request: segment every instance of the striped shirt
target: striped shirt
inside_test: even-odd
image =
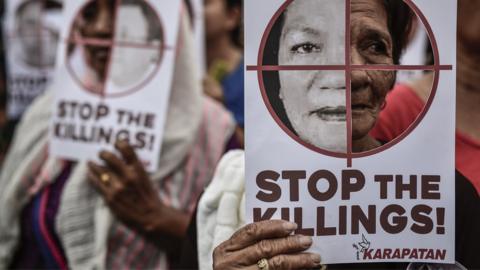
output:
[[[162,180],[154,182],[161,200],[166,205],[190,214],[194,211],[199,197],[212,178],[217,163],[225,150],[227,140],[231,135],[232,118],[220,105],[209,99],[205,99],[202,115],[202,121],[195,141],[189,153],[179,167]],[[166,253],[144,237],[120,222],[114,221],[108,234],[106,264],[107,269],[168,269],[168,259]],[[56,208],[52,216],[52,209],[38,208],[44,210],[30,212],[36,219],[48,224],[55,224],[56,215],[58,211],[63,185],[61,185],[60,192],[50,192],[55,183],[45,186],[45,182],[51,181],[54,175],[63,175],[74,170],[69,167],[70,162],[58,162],[60,168],[46,164],[48,159],[48,154],[42,150],[43,165],[41,162],[32,168],[37,171],[36,178],[27,182],[36,183],[28,189],[37,195],[32,198],[45,198],[47,207]],[[47,248],[47,252],[41,252],[44,256],[43,265],[29,266],[34,268],[49,266],[53,255],[68,253],[62,246],[61,241],[47,241],[48,245],[41,246],[42,249]],[[27,254],[37,251],[35,248],[27,247],[23,238],[19,250],[11,266],[23,266],[18,260],[22,258],[21,254]],[[68,230],[70,235],[91,235],[81,223],[76,226],[69,226]],[[53,225],[48,227],[47,234],[38,233],[43,239],[58,238]],[[31,227],[22,226],[22,235],[35,235],[24,230],[31,230]],[[55,268],[64,268],[62,261],[57,259]],[[47,201],[55,201],[57,205],[49,203]],[[82,245],[83,241],[78,241],[78,246]],[[49,168],[56,168],[53,173]],[[56,177],[57,181],[63,177]]]

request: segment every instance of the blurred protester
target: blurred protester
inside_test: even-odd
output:
[[[57,0],[48,0],[42,1],[28,0],[17,2],[13,1],[9,2],[6,17],[5,26],[7,55],[8,95],[8,114],[9,120],[18,121],[25,110],[35,98],[45,90],[51,80],[54,69],[58,44],[60,37],[62,2]]]
[[[16,54],[16,58],[24,65],[34,68],[54,67],[59,38],[58,19],[60,17],[55,15],[61,12],[62,6],[61,2],[54,0],[40,1],[30,0],[22,3],[15,12],[15,27],[18,37],[12,45],[12,53]]]
[[[33,0],[21,1],[13,13],[14,19],[12,33],[7,31],[3,32],[1,44],[1,64],[0,115],[0,166],[7,151],[16,126],[24,110],[37,95],[44,91],[44,87],[50,78],[49,72],[53,69],[59,37],[58,26],[59,16],[62,6],[61,2],[54,0],[37,1]],[[1,1],[2,17],[2,27],[6,24],[4,9],[5,1]],[[28,75],[12,76],[16,69],[21,70]],[[4,46],[9,47],[7,56]],[[6,70],[11,72],[7,77]],[[11,66],[13,60],[16,67]]]
[[[175,250],[185,232],[191,215],[200,194],[212,177],[213,171],[224,150],[227,141],[233,134],[234,122],[230,115],[220,105],[202,96],[196,67],[191,64],[194,50],[192,38],[185,17],[180,26],[179,44],[169,105],[158,170],[152,174],[147,174],[135,155],[134,151],[125,141],[117,142],[116,147],[119,154],[103,151],[98,153],[104,164],[77,162],[53,158],[48,155],[48,127],[54,95],[50,90],[37,99],[24,116],[16,132],[12,146],[0,174],[0,269],[44,269],[116,269],[121,268],[168,269],[170,260],[175,258]],[[97,24],[110,23],[111,17],[98,15],[91,17]]]
[[[244,108],[244,70],[242,32],[242,14],[243,0],[205,0],[206,45],[207,53],[207,67],[208,73],[204,80],[204,92],[211,97],[224,104],[229,111],[233,114],[239,128],[237,131],[237,137],[243,146]]]

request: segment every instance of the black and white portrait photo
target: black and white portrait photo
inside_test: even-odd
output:
[[[317,70],[280,70],[280,71],[263,71],[265,87],[269,100],[275,113],[283,123],[303,141],[321,149],[345,154],[347,145],[346,118],[346,90],[345,71]],[[331,0],[297,0],[290,3],[272,27],[264,53],[263,64],[281,66],[345,65],[345,1]]]

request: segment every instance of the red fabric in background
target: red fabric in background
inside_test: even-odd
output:
[[[387,104],[380,114],[376,125],[370,133],[376,139],[382,141],[389,141],[395,138],[411,125],[424,107],[424,103],[418,95],[408,86],[403,84],[399,84],[388,94],[386,100]],[[457,131],[456,134],[456,169],[462,173],[474,186],[480,195],[480,142],[473,139]]]
[[[476,189],[480,195],[480,142],[473,139],[464,134],[459,133],[461,132],[456,132],[456,166],[457,170],[461,172],[466,178],[470,180]]]
[[[376,126],[372,130],[370,133],[373,137],[380,141],[389,142],[398,136],[412,124],[424,107],[424,103],[409,86],[398,84],[389,93],[386,98],[386,105],[379,115]]]

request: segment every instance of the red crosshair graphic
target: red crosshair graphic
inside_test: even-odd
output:
[[[99,87],[94,87],[85,82],[77,73],[69,61],[69,57],[70,49],[67,50],[67,67],[75,81],[84,89],[103,98],[110,97],[122,97],[133,93],[141,89],[150,81],[154,78],[160,67],[165,50],[170,50],[174,48],[167,45],[163,25],[160,17],[148,1],[141,0],[136,4],[143,5],[144,10],[148,10],[152,18],[146,23],[148,27],[154,27],[157,31],[159,36],[160,44],[151,44],[147,42],[142,42],[126,40],[121,40],[121,37],[117,37],[117,33],[116,28],[119,21],[125,18],[118,18],[119,9],[122,7],[122,0],[114,0],[112,14],[108,19],[112,21],[111,33],[106,35],[106,37],[91,37],[82,35],[78,35],[75,31],[77,19],[82,15],[82,11],[90,5],[94,5],[98,2],[111,3],[112,0],[89,0],[79,10],[73,21],[68,39],[66,41],[69,47],[83,46],[85,48],[95,48],[98,50],[104,50],[108,51],[108,59],[105,63],[104,70],[104,74]],[[107,92],[107,82],[109,78],[114,61],[113,56],[116,48],[139,49],[157,51],[159,56],[155,64],[155,68],[149,72],[149,75],[136,83],[133,87],[112,93]],[[96,20],[96,18],[92,18],[89,20]],[[124,74],[127,76],[130,74]]]
[[[440,65],[440,57],[436,40],[432,29],[423,13],[420,10],[411,0],[403,0],[420,20],[423,24],[427,32],[433,51],[434,61],[434,65],[355,65],[351,63],[351,56],[350,52],[351,44],[351,35],[350,31],[351,25],[350,19],[351,9],[351,0],[345,0],[346,7],[345,10],[345,65],[262,65],[264,52],[268,38],[274,24],[284,11],[294,0],[287,0],[279,9],[272,18],[263,35],[258,56],[258,65],[247,65],[247,71],[257,71],[260,89],[262,93],[262,97],[270,113],[279,126],[292,138],[304,146],[316,152],[329,156],[347,159],[347,167],[352,167],[352,159],[373,155],[388,149],[403,139],[415,129],[422,120],[428,111],[434,99],[439,81],[440,71],[448,70],[452,70],[452,65]],[[347,149],[346,153],[338,153],[319,148],[303,141],[290,130],[275,113],[270,102],[266,92],[262,71],[310,71],[312,70],[341,71],[345,71],[346,91],[346,105],[347,145]],[[434,77],[431,94],[423,109],[416,119],[402,134],[391,141],[381,146],[369,151],[358,153],[352,153],[352,131],[351,86],[351,72],[355,70],[395,71],[402,70],[428,70],[434,72]]]

